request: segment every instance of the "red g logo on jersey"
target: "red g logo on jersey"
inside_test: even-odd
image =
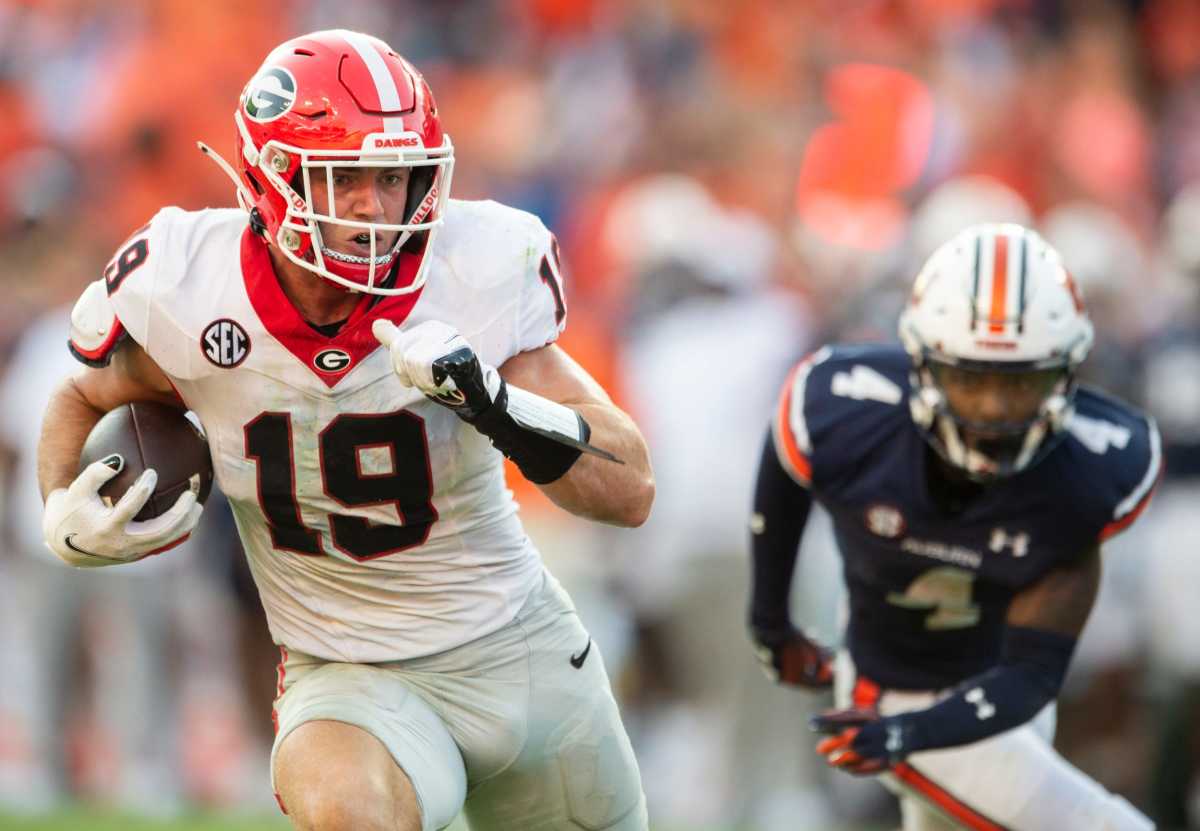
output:
[[[339,374],[347,370],[352,362],[352,358],[346,351],[335,348],[328,348],[317,353],[313,359],[313,364],[319,371],[334,374]]]
[[[239,366],[250,353],[250,340],[244,329],[236,322],[230,319],[219,319],[206,326],[201,338],[201,348],[205,357],[210,363],[223,368],[233,368]]]

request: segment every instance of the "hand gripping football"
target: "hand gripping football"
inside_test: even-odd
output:
[[[211,489],[213,470],[208,444],[200,429],[179,409],[151,402],[133,402],[119,407],[105,414],[91,431],[81,452],[80,472],[93,462],[102,460],[121,471],[101,487],[99,494],[115,504],[146,468],[153,468],[158,474],[157,485],[149,500],[134,518],[136,522],[154,518],[169,509],[184,491],[191,487],[192,477],[198,477],[197,501],[203,504]]]

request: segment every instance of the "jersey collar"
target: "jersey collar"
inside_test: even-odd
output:
[[[423,291],[423,287],[412,293],[378,298],[366,295],[336,335],[328,337],[316,331],[307,323],[284,293],[275,274],[265,242],[247,226],[242,235],[240,257],[245,287],[252,306],[266,330],[330,388],[335,386],[380,345],[371,332],[371,325],[376,318],[385,318],[399,325],[408,317]],[[415,268],[420,258],[402,252],[400,269]],[[318,361],[321,356],[325,366],[338,366],[337,371],[327,371]]]

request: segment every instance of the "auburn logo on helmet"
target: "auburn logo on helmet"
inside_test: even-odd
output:
[[[295,102],[297,85],[294,77],[290,71],[281,67],[272,67],[263,71],[250,82],[244,99],[244,109],[250,118],[259,122],[267,122],[280,117],[290,110]]]

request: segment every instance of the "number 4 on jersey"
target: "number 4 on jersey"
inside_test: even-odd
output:
[[[962,569],[947,566],[934,568],[924,572],[911,582],[903,593],[892,592],[886,597],[889,603],[907,609],[929,611],[925,619],[925,628],[932,630],[942,630],[966,628],[978,624],[980,617],[980,607],[972,602],[975,574]]]

